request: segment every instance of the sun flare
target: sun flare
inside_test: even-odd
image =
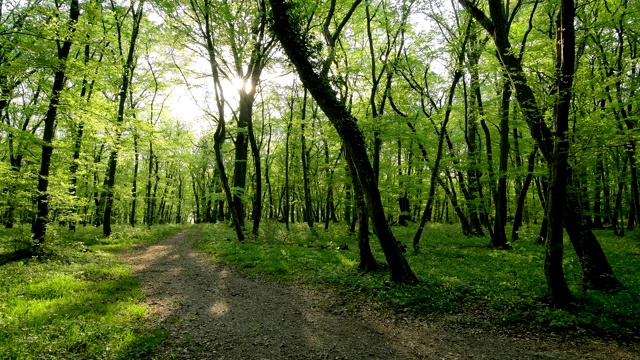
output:
[[[240,91],[249,92],[251,89],[251,85],[249,81],[245,81],[243,78],[239,77],[234,77],[231,81],[231,83],[235,89],[235,90]]]

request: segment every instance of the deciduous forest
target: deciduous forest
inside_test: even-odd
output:
[[[640,2],[628,0],[129,0],[0,0],[0,190],[0,272],[5,289],[0,294],[0,343],[10,358],[21,358],[31,342],[18,336],[20,326],[35,330],[47,323],[53,333],[62,320],[29,319],[28,308],[51,307],[53,301],[88,285],[133,277],[112,254],[188,228],[201,234],[195,245],[221,262],[253,276],[266,275],[278,281],[321,283],[377,299],[383,306],[423,314],[446,313],[480,314],[494,325],[517,327],[532,321],[541,333],[552,331],[636,341],[640,325],[640,235],[640,198],[636,144],[640,115]],[[94,330],[125,350],[73,349],[73,342],[91,342],[83,330],[67,330],[79,338],[53,349],[53,356],[133,357],[151,353],[163,335],[131,325],[144,315],[134,279],[109,294],[126,292],[128,315],[107,321],[134,327],[125,340],[108,330]],[[28,284],[37,277],[41,282],[41,295]]]

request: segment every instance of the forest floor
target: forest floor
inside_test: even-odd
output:
[[[599,339],[566,338],[549,334],[535,334],[523,329],[494,329],[461,321],[461,315],[442,315],[422,317],[407,313],[373,309],[368,300],[325,288],[321,290],[299,285],[283,285],[264,279],[253,279],[242,276],[232,269],[218,264],[194,248],[193,244],[199,235],[194,230],[186,230],[152,245],[141,246],[120,255],[131,266],[141,282],[149,312],[148,320],[153,326],[165,329],[167,338],[152,358],[159,359],[608,359],[640,359],[640,346]]]

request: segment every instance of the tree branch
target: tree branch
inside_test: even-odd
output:
[[[494,25],[491,19],[486,16],[487,15],[469,0],[458,0],[463,7],[468,10],[472,17],[481,24],[481,25],[486,31],[492,35],[494,34]]]

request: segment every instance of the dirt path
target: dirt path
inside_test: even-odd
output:
[[[154,358],[163,359],[424,359],[640,359],[639,350],[593,341],[576,344],[563,343],[552,338],[542,339],[509,336],[480,329],[456,326],[453,317],[430,321],[401,315],[383,315],[362,304],[351,304],[343,296],[321,293],[303,287],[278,285],[268,281],[243,278],[230,269],[215,264],[194,250],[193,243],[197,235],[184,231],[155,245],[135,249],[122,256],[130,263],[148,296],[145,302],[149,307],[152,321],[168,330],[169,338]]]

